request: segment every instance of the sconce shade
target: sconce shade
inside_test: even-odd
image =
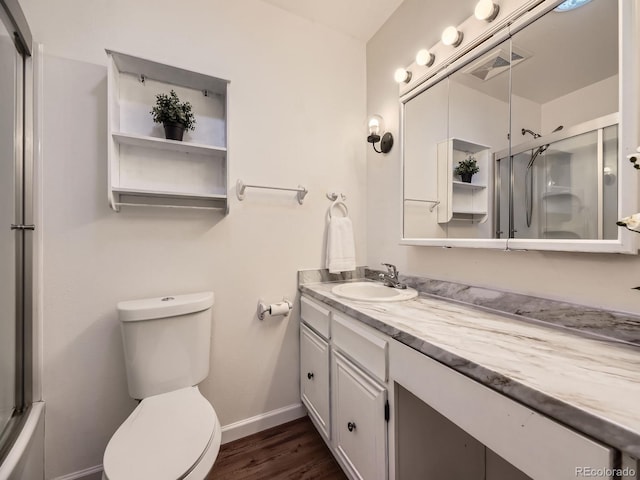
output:
[[[381,116],[377,115],[372,115],[369,119],[368,124],[369,134],[372,135],[378,135],[383,128],[383,120]]]
[[[394,76],[394,78],[397,83],[407,83],[411,80],[411,76],[412,76],[411,72],[406,70],[403,68],[399,68],[395,71]]]
[[[463,37],[463,33],[458,30],[453,26],[449,26],[443,31],[441,39],[444,45],[457,47],[462,43]]]
[[[388,153],[391,149],[393,145],[393,138],[392,134],[388,132],[384,132],[384,119],[379,115],[373,115],[369,118],[368,125],[368,130],[369,134],[367,138],[368,143],[371,143],[374,150],[378,153]],[[380,142],[380,151],[376,147],[376,143]]]
[[[416,58],[415,60],[417,65],[430,67],[434,63],[435,59],[435,55],[430,52],[430,51],[426,49],[422,49],[416,54]]]
[[[499,12],[500,7],[491,0],[480,0],[476,5],[474,13],[476,19],[480,20],[484,20],[490,22],[494,20],[497,16]]]

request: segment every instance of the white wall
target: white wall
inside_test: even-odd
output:
[[[554,130],[557,126],[562,125],[566,128],[616,112],[618,103],[618,86],[619,78],[618,74],[580,89],[541,105],[542,117],[542,135]]]
[[[627,255],[538,252],[525,252],[429,247],[399,246],[401,219],[401,191],[400,148],[395,148],[386,157],[367,151],[367,240],[368,264],[374,266],[383,261],[397,264],[401,272],[559,299],[618,310],[640,313],[640,292],[630,289],[640,284],[640,257]],[[383,115],[389,129],[397,136],[399,123],[398,88],[392,77],[396,67],[410,65],[417,49],[437,44],[439,34],[447,24],[457,25],[473,13],[473,3],[466,0],[453,0],[449,2],[425,2],[421,0],[405,0],[388,21],[367,44],[367,112]],[[637,175],[630,167],[624,174]]]
[[[296,269],[322,267],[327,190],[347,193],[350,213],[354,222],[359,264],[365,261],[365,44],[256,0],[241,1],[202,0],[179,3],[155,0],[92,2],[22,0],[23,7],[36,39],[45,44],[43,169],[44,199],[44,398],[47,403],[46,478],[53,478],[100,464],[107,441],[134,406],[127,393],[120,336],[115,305],[122,300],[206,290],[215,291],[211,372],[200,388],[215,407],[223,425],[298,403],[298,309],[288,319],[255,319],[257,299],[272,301],[296,297]],[[233,186],[239,177],[248,183],[288,186],[305,185],[310,193],[299,207],[294,194],[248,190],[244,202],[238,202],[232,189],[231,212],[226,218],[203,212],[175,212],[126,209],[117,214],[107,207],[106,47],[230,79],[230,176]]]

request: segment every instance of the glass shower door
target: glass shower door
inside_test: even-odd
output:
[[[16,320],[17,316],[16,305],[16,289],[17,281],[16,272],[19,232],[10,230],[9,226],[19,218],[18,211],[16,185],[17,174],[16,167],[17,151],[21,150],[22,145],[17,145],[21,127],[18,123],[16,113],[23,106],[18,104],[20,84],[18,76],[22,74],[21,63],[12,36],[0,21],[0,199],[0,436],[14,413],[16,394]]]

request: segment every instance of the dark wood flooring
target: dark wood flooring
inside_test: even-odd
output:
[[[206,480],[273,480],[277,479],[298,480],[347,480],[345,475],[308,417],[299,419],[229,443],[222,446],[216,461]]]

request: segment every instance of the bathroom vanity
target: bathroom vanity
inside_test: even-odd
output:
[[[331,293],[336,283],[301,284],[301,396],[311,418],[349,478],[364,480],[430,478],[507,480],[559,480],[585,477],[637,479],[640,447],[640,346],[628,342],[601,337],[425,294],[411,300],[399,302],[366,302],[346,300]]]

